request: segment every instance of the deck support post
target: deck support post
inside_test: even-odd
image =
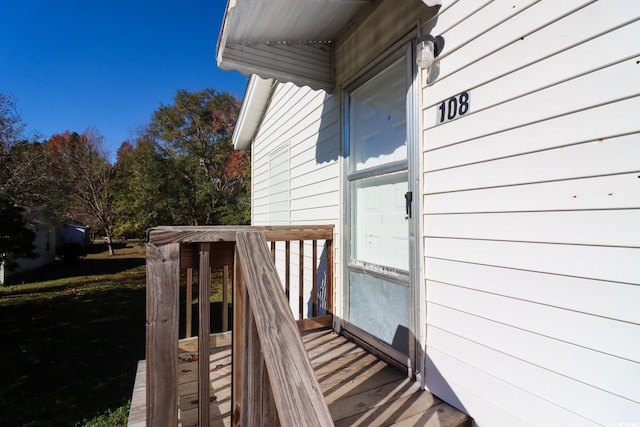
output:
[[[146,395],[147,425],[157,427],[175,427],[178,421],[177,400],[178,393],[177,382],[177,364],[179,317],[179,299],[180,243],[171,243],[157,246],[152,244],[147,244],[147,265],[146,308],[147,316],[146,329],[147,391]]]

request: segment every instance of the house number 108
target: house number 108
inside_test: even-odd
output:
[[[459,116],[462,116],[469,112],[470,104],[470,96],[468,92],[464,92],[459,95],[450,98],[442,102],[438,107],[439,115],[439,119],[438,124],[443,123],[446,121],[452,120]]]

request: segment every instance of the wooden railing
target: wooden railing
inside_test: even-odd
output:
[[[233,367],[241,365],[241,369],[233,368],[233,426],[332,426],[333,422],[310,363],[278,276],[267,249],[265,236],[260,232],[238,232],[236,248],[235,284],[234,293],[234,324],[237,331],[233,337]]]
[[[177,387],[180,278],[181,272],[191,268],[198,271],[198,379],[198,412],[199,426],[209,425],[209,392],[210,305],[211,267],[233,266],[236,276],[241,275],[244,292],[251,288],[268,286],[275,295],[274,287],[281,286],[279,293],[285,301],[284,306],[279,303],[279,312],[288,312],[293,322],[289,298],[291,263],[291,241],[298,241],[299,295],[303,294],[305,262],[304,246],[311,246],[312,272],[311,308],[306,319],[298,320],[298,329],[332,325],[333,289],[333,226],[274,227],[160,227],[149,230],[147,250],[147,426],[176,426],[178,421]],[[239,272],[237,262],[234,266],[233,256],[243,259],[241,265],[253,272],[265,269],[273,276],[276,252],[284,254],[285,284],[269,280],[269,285]],[[267,253],[268,257],[261,257],[259,266],[253,265],[254,252],[239,256],[236,240],[240,233],[260,232],[264,239],[260,253]],[[241,308],[247,307],[239,297],[237,276],[234,280],[233,320],[244,328],[249,322]],[[251,340],[238,347],[239,330],[234,335],[234,350],[248,357],[254,353],[255,341]],[[236,394],[239,386],[234,386],[234,406],[240,419],[246,407],[239,398],[245,399],[246,394]],[[324,268],[323,276],[325,287],[322,301],[318,301],[318,270]],[[324,241],[324,265],[318,265],[317,241]],[[270,312],[273,308],[259,305],[270,302],[262,300],[250,314],[251,318],[256,319],[256,310]],[[234,353],[234,376],[247,361],[240,361]],[[281,387],[279,376],[274,384],[273,378],[259,386]],[[297,316],[303,318],[303,301],[299,296]],[[319,305],[325,305],[324,315],[320,316]],[[191,307],[190,296],[187,294],[187,312]],[[284,242],[284,249],[276,247],[276,242]],[[187,273],[187,288],[192,284]],[[271,242],[271,252],[269,253],[267,242]],[[249,350],[242,353],[242,347]]]
[[[328,312],[327,307],[333,307],[332,292],[322,294],[326,296],[322,301],[318,301],[319,265],[311,264],[305,258],[305,246],[311,249],[310,259],[318,261],[319,249],[324,260],[321,266],[327,269],[321,273],[326,287],[332,285],[333,271],[333,249],[332,228],[263,227],[270,245],[272,262],[276,263],[276,253],[281,254],[284,272],[283,285],[288,299],[291,295],[291,262],[297,262],[298,272],[298,298],[296,312],[297,320],[307,320],[304,325],[330,322],[330,317],[322,314]],[[209,264],[212,268],[217,268],[221,274],[221,316],[218,320],[221,332],[229,331],[231,323],[229,316],[229,271],[233,270],[234,250],[234,242],[214,242],[214,255],[210,257]],[[180,270],[185,273],[185,308],[183,318],[185,322],[185,338],[192,337],[193,276],[199,270],[200,248],[198,243],[182,243],[180,254]],[[306,305],[303,299],[305,292],[305,284],[310,280],[311,285],[310,294],[311,295],[310,310],[305,310]],[[311,267],[311,278],[305,276],[305,267]],[[324,248],[318,248],[318,241],[324,241]],[[297,260],[291,259],[294,252],[298,252]],[[260,226],[251,228],[261,230]]]

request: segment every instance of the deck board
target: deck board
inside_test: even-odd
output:
[[[316,376],[336,426],[373,426],[392,425],[400,427],[411,426],[450,427],[470,425],[467,416],[421,388],[402,373],[355,344],[329,330],[303,333],[303,341]],[[229,347],[211,349],[210,360],[211,389],[210,426],[230,426],[231,398],[231,351]],[[179,426],[184,427],[197,426],[197,361],[183,360],[178,364],[179,414]],[[141,361],[138,367],[128,427],[140,427],[145,425],[144,396],[145,362]]]
[[[128,427],[146,427],[146,360],[142,360],[138,362],[132,397],[131,402],[132,400],[128,421]]]

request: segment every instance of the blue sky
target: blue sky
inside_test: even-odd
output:
[[[4,2],[0,11],[0,92],[11,94],[17,98],[18,111],[27,128],[28,136],[38,132],[45,137],[67,130],[80,132],[92,125],[105,137],[105,147],[114,159],[116,150],[124,140],[133,139],[135,130],[148,122],[152,113],[162,104],[171,104],[177,89],[198,90],[208,87],[229,92],[241,100],[244,94],[247,78],[239,73],[218,70],[215,59],[215,49],[227,0],[17,0]]]

